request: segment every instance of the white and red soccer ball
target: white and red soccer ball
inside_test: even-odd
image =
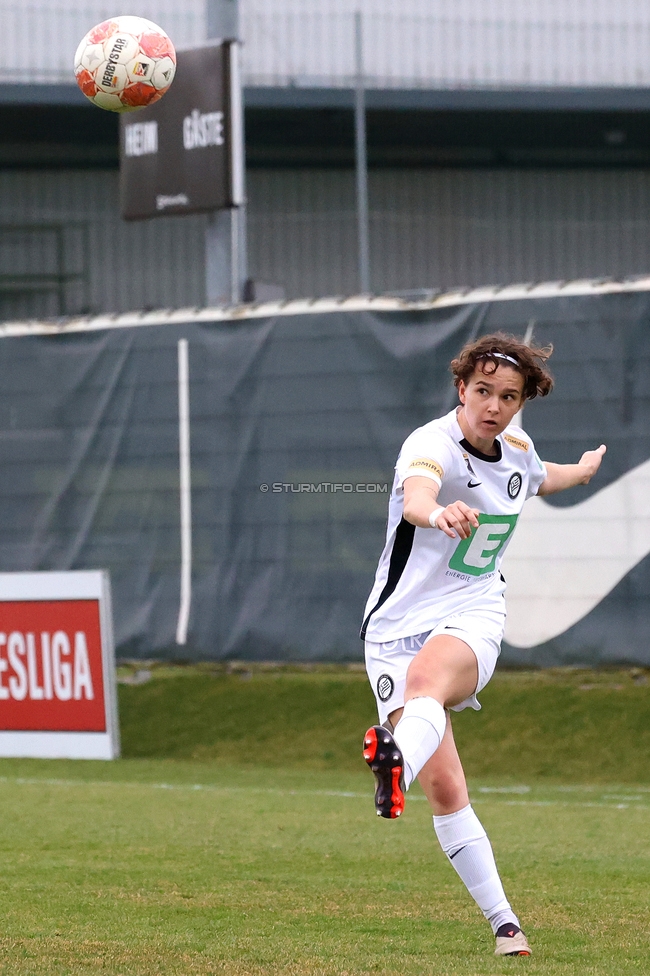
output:
[[[164,30],[148,20],[133,16],[119,16],[101,23],[89,31],[78,46],[74,61],[74,71],[79,88],[97,107],[116,112],[128,112],[142,108],[160,99],[172,84],[176,68],[176,54],[173,44]]]

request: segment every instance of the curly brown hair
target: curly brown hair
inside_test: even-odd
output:
[[[526,344],[522,339],[503,332],[496,332],[466,344],[449,366],[454,377],[454,385],[458,388],[461,381],[467,383],[477,367],[486,375],[494,373],[499,365],[509,365],[519,370],[524,376],[523,398],[527,400],[550,393],[553,387],[553,380],[545,365],[553,350],[552,345],[541,347]],[[517,362],[513,363],[502,360],[503,355]]]

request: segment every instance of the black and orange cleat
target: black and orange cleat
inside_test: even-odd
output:
[[[496,934],[496,942],[495,955],[512,956],[530,956],[532,951],[525,935],[517,925],[510,923],[506,923],[499,928]]]
[[[375,805],[377,815],[389,819],[394,819],[400,816],[404,809],[405,799],[403,769],[404,765],[402,754],[391,733],[382,726],[373,726],[366,733],[363,746],[363,756],[375,776],[376,785],[375,792]]]

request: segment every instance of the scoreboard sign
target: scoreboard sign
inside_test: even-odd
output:
[[[122,115],[120,121],[120,192],[122,217],[128,221],[168,215],[208,212],[240,205],[244,202],[243,121],[239,72],[239,44],[233,40],[178,52],[177,69],[173,84],[161,100],[137,112]]]
[[[109,577],[105,571],[72,571],[66,572],[0,573],[0,756],[58,758],[111,759],[119,756],[119,747]]]

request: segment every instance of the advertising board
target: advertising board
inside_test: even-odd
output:
[[[109,576],[105,571],[0,573],[0,756],[55,758],[111,759],[119,756],[119,744]]]
[[[209,212],[243,204],[243,129],[239,67],[239,47],[236,41],[227,41],[178,52],[177,72],[172,86],[160,101],[135,113],[122,115],[120,122],[120,184],[121,212],[124,219],[135,220],[167,215]]]

